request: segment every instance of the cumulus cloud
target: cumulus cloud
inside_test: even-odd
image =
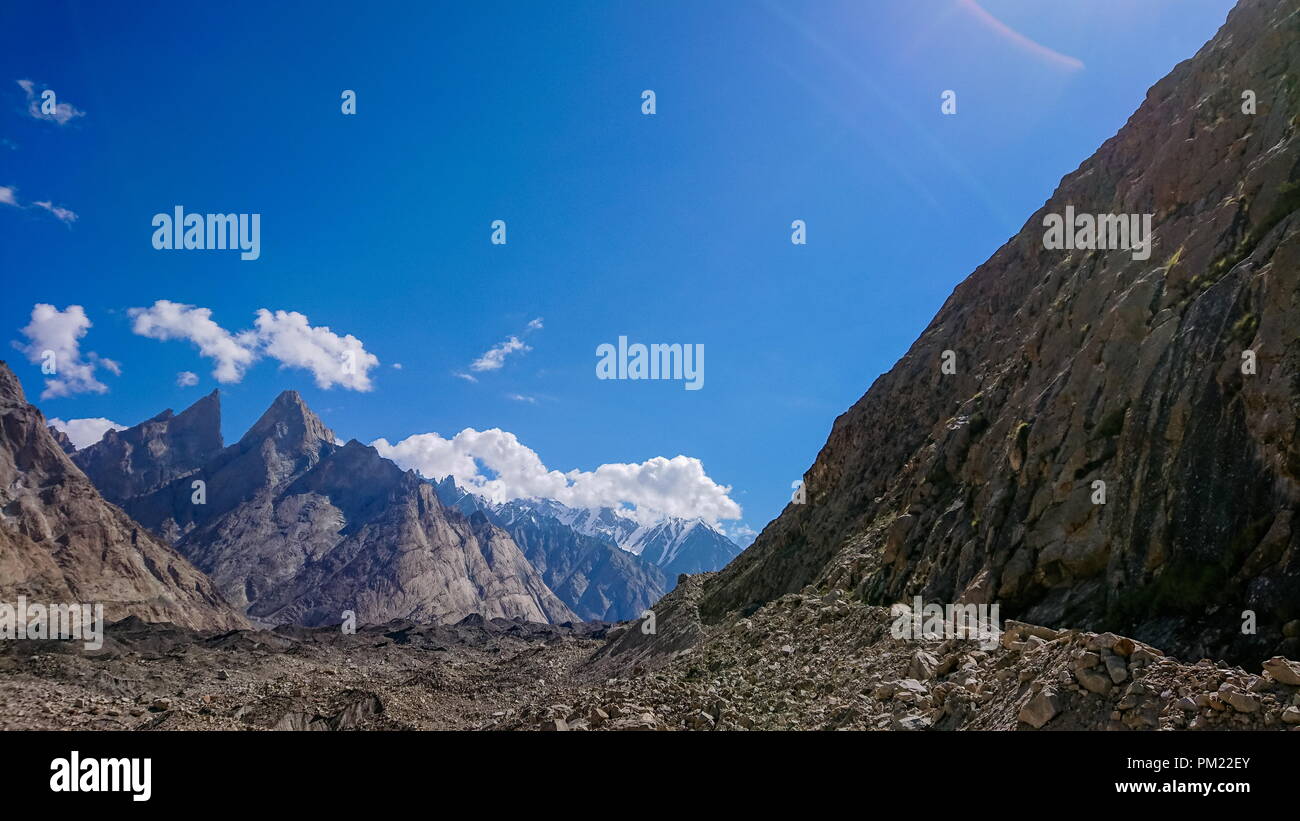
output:
[[[310,327],[307,317],[300,313],[259,309],[255,323],[258,337],[266,354],[278,360],[283,367],[299,367],[311,371],[319,388],[327,389],[337,384],[356,391],[369,391],[374,389],[367,371],[379,365],[378,358],[365,350],[361,341],[350,334],[340,337],[325,326]]]
[[[188,371],[183,371],[178,373],[176,383],[178,387],[190,387],[198,384],[199,378],[194,372]]]
[[[18,85],[23,88],[27,99],[29,115],[36,119],[54,122],[61,126],[65,125],[72,120],[86,115],[85,113],[66,102],[59,102],[56,95],[53,111],[46,113],[43,109],[45,101],[42,96],[47,89],[43,85],[38,93],[36,83],[30,80],[17,80]]]
[[[86,392],[105,393],[109,389],[95,377],[96,368],[102,367],[114,374],[120,374],[120,366],[116,361],[101,357],[92,351],[83,355],[80,349],[81,340],[92,325],[81,305],[72,305],[61,311],[51,304],[39,303],[33,306],[30,323],[20,331],[28,340],[27,345],[14,341],[13,346],[26,355],[31,363],[54,369],[47,376],[41,399],[64,397]]]
[[[50,425],[66,434],[73,445],[78,450],[98,442],[108,430],[123,430],[127,428],[105,417],[64,420],[56,417],[48,421]]]
[[[416,434],[392,445],[382,437],[371,444],[380,454],[433,480],[452,475],[460,486],[498,502],[522,498],[552,499],[576,508],[611,507],[646,523],[668,516],[701,518],[715,527],[722,519],[737,519],[742,515],[740,506],[729,497],[731,487],[717,484],[706,474],[700,460],[682,455],[671,458],[657,457],[638,463],[614,463],[601,465],[593,471],[573,470],[566,472],[548,469],[535,452],[518,441],[516,435],[495,428],[483,431],[467,428],[448,440],[436,433]]]
[[[198,346],[200,355],[215,360],[214,378],[220,383],[236,383],[241,381],[246,370],[257,358],[256,339],[250,331],[235,336],[211,319],[211,310],[164,300],[157,300],[151,308],[131,308],[128,312],[134,321],[133,332],[138,335],[159,340],[186,340]]]
[[[0,186],[0,204],[3,204],[17,207],[19,204],[16,197],[16,190],[12,187]]]
[[[311,326],[307,317],[299,312],[261,310],[256,311],[253,329],[232,333],[212,320],[210,309],[158,299],[150,308],[131,308],[128,313],[134,320],[133,331],[138,335],[161,340],[185,339],[196,345],[201,355],[215,361],[213,377],[221,383],[238,383],[253,363],[264,356],[278,361],[282,367],[302,368],[311,372],[317,385],[327,389],[337,384],[353,390],[368,391],[373,389],[368,372],[379,365],[378,358],[365,350],[363,343],[352,335],[338,336],[326,326]]]

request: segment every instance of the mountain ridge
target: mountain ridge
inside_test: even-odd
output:
[[[0,361],[0,597],[7,601],[19,595],[49,603],[103,603],[105,619],[115,620],[133,616],[149,621],[165,621],[199,630],[223,630],[247,627],[249,623],[224,600],[207,578],[172,548],[154,538],[116,506],[105,500],[50,432],[42,413],[26,400],[21,384],[6,362]]]
[[[301,623],[310,626],[341,621],[346,610],[364,622],[379,623],[398,618],[457,621],[470,614],[558,623],[577,618],[547,586],[503,530],[481,526],[442,506],[430,488],[368,446],[354,440],[342,444],[296,391],[282,391],[239,441],[189,465],[173,480],[122,503],[145,526],[162,535],[209,576],[226,598],[261,624]]]
[[[1288,78],[1300,68],[1297,4],[1244,0],[1206,45],[1153,86],[1129,122],[1070,174],[1016,234],[956,288],[908,352],[839,418],[804,480],[808,503],[788,505],[739,559],[707,584],[700,611],[712,622],[811,585],[851,589],[871,604],[911,599],[1000,603],[1005,614],[1033,622],[1116,630],[1177,652],[1230,659],[1298,652],[1295,623],[1300,616],[1300,529],[1290,525],[1300,501],[1300,450],[1294,430],[1300,343],[1294,328],[1296,274],[1297,128],[1300,88]],[[1123,251],[1048,251],[1041,235],[1045,217],[1068,206],[1090,213],[1153,214],[1155,252],[1144,262]],[[1242,89],[1258,93],[1258,114],[1241,111]],[[1244,610],[1258,614],[1259,633],[1241,631]],[[1258,356],[1258,372],[1242,374],[1245,351]],[[956,373],[941,372],[946,352],[955,356]],[[1092,501],[1099,486],[1109,494],[1101,505]]]

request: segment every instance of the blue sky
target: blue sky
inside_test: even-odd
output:
[[[723,487],[755,531],[780,511],[835,420],[907,349],[957,283],[1022,226],[1060,181],[1126,121],[1151,85],[1215,33],[1232,4],[1226,0],[899,0],[895,2],[698,2],[600,3],[145,4],[6,3],[0,15],[0,329],[21,345],[35,304],[80,305],[91,324],[79,347],[120,364],[118,375],[102,359],[93,376],[105,389],[37,401],[49,418],[105,417],[128,425],[222,387],[226,440],[234,441],[281,389],[295,388],[341,437],[371,440],[502,428],[557,471],[686,455]],[[194,344],[139,336],[129,311],[160,300],[211,309],[211,319],[232,334],[252,328],[257,309],[296,311],[337,336],[351,335],[380,363],[366,372],[369,390],[319,387],[312,373],[262,352],[237,381],[218,383]],[[261,258],[242,262],[237,252],[154,250],[151,219],[179,204],[191,211],[261,214]],[[635,341],[705,345],[705,388],[687,392],[680,381],[597,381],[595,348],[624,335]],[[32,116],[24,80],[72,107],[56,118]],[[469,371],[472,362],[513,335],[523,343],[497,370]],[[40,365],[5,345],[32,399],[41,393]],[[792,220],[807,221],[807,245],[790,243]],[[342,90],[356,90],[357,114],[340,113]],[[940,113],[943,90],[957,92],[957,114]],[[495,219],[507,221],[507,244],[489,242]],[[643,89],[656,91],[656,114],[641,114]],[[198,374],[198,385],[178,387],[180,371]]]

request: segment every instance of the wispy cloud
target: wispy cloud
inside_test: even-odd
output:
[[[495,371],[502,368],[507,358],[512,354],[525,354],[533,349],[516,335],[510,335],[507,339],[491,348],[470,364],[470,369],[477,372]],[[543,328],[543,319],[539,317],[528,322],[522,335],[526,335],[532,332]],[[474,381],[478,381],[458,372],[456,375]]]
[[[51,91],[45,86],[39,86],[31,80],[18,80],[17,84],[23,89],[26,95],[29,115],[35,119],[54,122],[62,126],[77,118],[85,116],[85,112],[66,102],[59,102],[55,94],[52,98],[47,92]]]
[[[199,378],[194,372],[188,371],[182,371],[177,374],[176,383],[178,387],[190,387],[198,384]]]
[[[533,349],[515,336],[510,336],[506,340],[491,348],[470,365],[470,369],[478,372],[499,370],[504,364],[506,358],[513,353],[525,353]]]
[[[536,397],[535,397],[514,393],[510,394],[507,394],[507,398],[513,401],[522,402],[532,404],[537,404],[538,401]]]
[[[48,201],[37,201],[32,203],[33,206],[44,209],[52,214],[58,219],[66,224],[70,224],[78,219],[78,215],[74,212],[68,209],[54,205]]]
[[[64,223],[69,225],[78,219],[78,215],[69,209],[54,205],[51,201],[35,201],[25,207],[19,199],[16,186],[0,186],[0,205],[6,205],[18,208],[38,208],[48,212]]]

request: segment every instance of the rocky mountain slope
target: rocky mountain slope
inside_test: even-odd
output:
[[[1042,624],[1114,630],[1187,655],[1254,661],[1276,653],[1300,656],[1300,474],[1300,304],[1300,153],[1300,5],[1294,0],[1242,0],[1212,41],[1157,83],[1124,127],[1063,181],[1022,230],[958,286],[907,354],[840,418],[804,479],[808,503],[788,506],[745,553],[708,585],[700,609],[709,621],[814,584],[853,591],[868,601],[1000,602],[1003,614]],[[1046,250],[1043,219],[1069,207],[1082,214],[1153,214],[1154,248],[1147,261],[1125,250]],[[1243,631],[1244,611],[1255,613],[1258,633]],[[1255,114],[1242,111],[1247,90],[1258,100]],[[955,374],[943,373],[946,350],[955,356]]]
[[[111,502],[120,504],[191,472],[223,449],[219,392],[215,390],[178,415],[169,408],[153,418],[122,431],[108,430],[100,441],[73,453],[73,460]]]
[[[342,445],[294,391],[284,391],[241,439],[172,482],[123,503],[146,526],[172,539],[178,549],[209,575],[225,596],[259,622],[315,625],[340,622],[344,611],[353,611],[360,622],[384,622],[394,618],[451,622],[472,614],[547,622],[570,621],[576,617],[550,590],[508,535],[481,516],[469,518],[441,506],[432,487],[355,440]]]
[[[247,626],[246,621],[227,604],[204,575],[164,543],[154,537],[105,500],[51,434],[42,413],[27,401],[17,378],[7,364],[0,361],[0,601],[14,603],[19,595],[39,604],[103,603],[105,618],[118,619],[133,615],[148,621],[166,621],[200,630],[221,630]]]
[[[634,624],[611,628],[606,645],[571,673],[571,687],[489,725],[491,729],[890,730],[1211,730],[1240,729],[1300,730],[1300,663],[1277,657],[1246,668],[1206,660],[1186,664],[1149,645],[1116,634],[1054,629],[1010,621],[991,645],[968,639],[895,638],[891,633],[896,616],[889,609],[869,605],[839,592],[787,594],[748,616],[705,627],[697,615],[710,576],[690,577],[657,606],[659,632],[647,635]]]
[[[614,621],[637,618],[660,598],[668,587],[666,577],[655,565],[619,548],[611,542],[576,531],[549,513],[548,503],[493,505],[457,486],[452,476],[433,485],[443,503],[472,515],[486,516],[490,521],[506,530],[550,588],[580,619]]]

